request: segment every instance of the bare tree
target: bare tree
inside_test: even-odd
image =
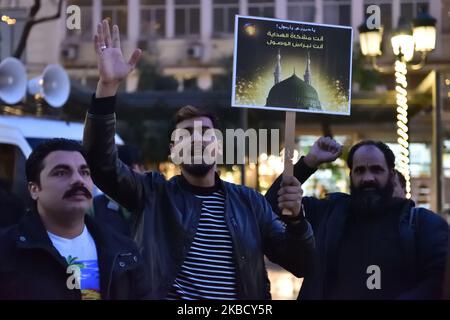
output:
[[[37,20],[36,16],[39,11],[41,7],[41,0],[35,0],[33,5],[30,10],[19,42],[13,56],[19,59],[22,55],[26,47],[27,40],[32,29],[35,25],[60,18],[62,10],[63,0],[58,0],[58,7],[57,11],[54,15],[46,17],[38,18]]]

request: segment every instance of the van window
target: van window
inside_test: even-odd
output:
[[[14,151],[15,146],[7,144],[0,144],[0,180],[8,187],[8,191],[11,191],[11,188],[13,180],[15,161],[15,149]]]
[[[21,199],[27,204],[31,201],[28,191],[25,170],[25,166],[26,158],[18,147],[13,145],[0,143],[0,182],[3,188],[19,197]]]

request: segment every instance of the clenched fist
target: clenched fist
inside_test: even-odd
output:
[[[342,153],[342,145],[333,139],[329,137],[321,137],[314,143],[309,152],[305,157],[304,161],[308,166],[312,168],[316,168],[323,163],[332,162],[338,158]]]

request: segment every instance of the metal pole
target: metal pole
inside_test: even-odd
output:
[[[242,108],[241,111],[241,128],[246,132],[248,124],[248,109],[246,108]],[[241,184],[244,185],[246,184],[246,180],[245,175],[246,171],[245,164],[245,152],[246,154],[245,145],[245,137],[244,139],[244,159],[243,164],[240,165],[241,175]]]
[[[442,89],[441,84],[442,78],[440,72],[436,71],[435,70],[432,97],[433,110],[432,115],[432,175],[431,173],[432,181],[433,199],[434,201],[432,209],[437,213],[442,214],[443,206],[443,153],[442,124]]]

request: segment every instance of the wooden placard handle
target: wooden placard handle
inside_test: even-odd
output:
[[[293,165],[294,150],[295,138],[296,116],[296,112],[289,111],[286,112],[285,129],[285,139],[284,168],[283,176],[293,176],[293,169],[294,163]],[[290,210],[286,209],[282,209],[282,214],[287,216],[291,216],[294,214]]]

